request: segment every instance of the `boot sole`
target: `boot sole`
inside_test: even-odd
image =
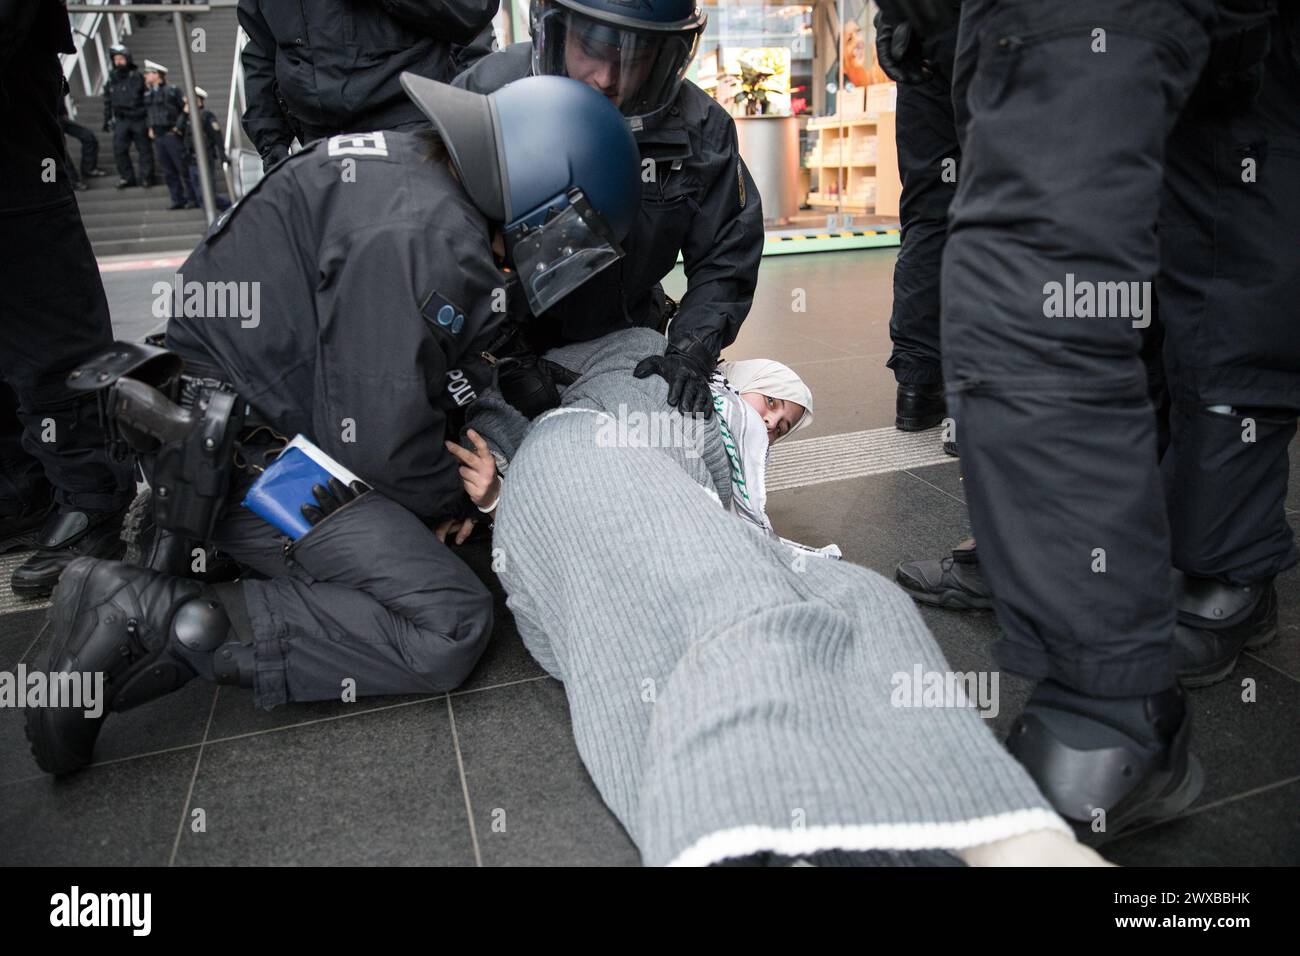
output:
[[[929,430],[942,424],[944,416],[940,415],[921,418],[896,418],[895,426],[897,430],[905,432],[917,432]]]
[[[1239,661],[1242,652],[1238,652],[1227,662],[1202,671],[1178,676],[1179,683],[1184,687],[1190,689],[1198,689],[1214,685],[1227,679],[1234,671]],[[1269,630],[1246,641],[1241,650],[1258,650],[1272,643],[1278,635],[1278,629],[1275,625]]]
[[[900,586],[917,602],[930,606],[955,610],[992,610],[992,603],[990,599],[976,597],[962,591],[947,589],[938,595],[933,592],[912,590],[900,582]]]
[[[47,726],[47,721],[53,714],[48,708],[37,708],[26,712],[25,732],[32,753],[41,769],[56,776],[68,774],[90,764],[77,755],[50,746],[53,735]],[[79,617],[86,584],[93,568],[86,568],[83,574],[79,568],[74,579],[66,583],[74,589],[67,599],[56,602],[50,614],[51,649],[46,658],[44,669],[49,671],[54,664],[53,649],[69,631]],[[64,579],[68,577],[65,570]]]
[[[1201,794],[1204,784],[1204,771],[1197,757],[1189,753],[1187,771],[1173,790],[1159,797],[1135,807],[1133,811],[1114,820],[1105,833],[1094,833],[1087,824],[1073,823],[1079,842],[1094,848],[1106,844],[1141,826],[1172,819],[1190,806]]]

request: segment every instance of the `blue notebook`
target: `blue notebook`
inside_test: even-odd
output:
[[[241,504],[295,541],[311,529],[311,525],[301,512],[301,507],[308,504],[315,505],[316,501],[312,493],[312,486],[318,484],[326,486],[332,473],[297,447],[288,447],[258,478],[248,491]]]

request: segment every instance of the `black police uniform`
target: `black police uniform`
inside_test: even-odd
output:
[[[653,123],[634,133],[644,161],[653,161],[653,177],[645,176],[640,213],[624,245],[626,257],[546,313],[544,324],[555,338],[538,343],[539,350],[562,341],[584,341],[615,330],[635,326],[661,328],[669,315],[660,281],[674,268],[680,252],[689,284],[668,332],[672,343],[699,341],[715,355],[733,342],[751,306],[764,239],[760,195],[738,151],[735,124],[722,106],[686,80],[672,104]],[[531,73],[531,44],[519,42],[486,57],[454,80],[454,85],[486,94]]]
[[[1300,403],[1300,335],[1295,310],[1300,281],[1293,226],[1300,218],[1300,135],[1294,16],[1274,28],[1262,95],[1217,114],[1200,109],[1199,89],[1226,76],[1210,55],[1231,22],[1224,8],[1252,6],[1252,0],[1135,4],[1114,0],[1006,4],[966,0],[954,77],[963,163],[943,266],[943,360],[969,484],[971,517],[1005,637],[997,649],[1003,666],[1102,699],[1160,693],[1174,682],[1175,589],[1170,586],[1171,523],[1174,564],[1189,574],[1270,587],[1269,578],[1296,561],[1285,518],[1286,448]],[[1153,281],[1159,298],[1175,423],[1163,481],[1156,463],[1156,430],[1140,357],[1141,325],[1152,318],[1131,303]],[[1242,181],[1245,159],[1255,159],[1254,181]],[[1242,441],[1251,414],[1258,430],[1253,441]]]
[[[154,178],[154,158],[148,134],[147,111],[144,100],[147,84],[129,56],[126,67],[111,69],[104,83],[104,112],[106,128],[112,122],[114,159],[120,179],[129,184],[151,184]],[[137,180],[130,154],[130,147],[134,142],[140,167],[140,179]]]
[[[80,176],[103,175],[97,172],[99,147],[97,138],[88,129],[72,120],[68,112],[64,98],[61,94],[58,100],[58,121],[63,134],[77,140],[80,144]],[[70,172],[75,173],[76,167],[72,167],[70,155],[69,158]]]
[[[242,54],[248,100],[242,123],[264,159],[274,161],[285,154],[296,133],[279,105],[276,89],[307,140],[342,132],[379,129],[410,129],[428,125],[426,119],[400,88],[399,77],[404,70],[447,83],[456,71],[454,44],[469,45],[465,55],[473,58],[481,53],[484,32],[498,9],[498,0],[388,0],[358,4],[336,0],[319,0],[307,5],[267,0],[239,0],[238,20],[250,39]]]
[[[245,643],[256,644],[255,700],[265,708],[290,700],[338,698],[343,678],[355,679],[357,694],[445,691],[461,682],[479,657],[491,632],[492,600],[478,579],[424,524],[461,513],[466,502],[455,461],[442,446],[448,417],[491,377],[479,356],[502,322],[492,308],[494,290],[506,284],[491,255],[488,226],[445,164],[425,160],[419,135],[388,131],[322,139],[279,165],[215,227],[179,270],[185,283],[239,283],[248,301],[257,288],[256,317],[174,314],[167,328],[167,345],[186,358],[193,371],[208,369],[231,383],[281,437],[302,433],[376,489],[327,518],[288,549],[275,529],[238,504],[249,480],[239,482],[210,543],[267,579],[242,581],[222,602]]]
[[[182,140],[178,124],[184,114],[185,98],[179,89],[164,82],[155,87],[147,90],[144,95],[148,126],[157,150],[164,177],[173,205],[183,205],[192,199],[197,202],[197,196],[191,196]]]
[[[893,277],[893,303],[890,320],[891,356],[887,363],[900,385],[939,386],[943,379],[940,346],[940,275],[949,206],[955,192],[961,153],[956,132],[952,98],[952,67],[955,56],[957,23],[923,40],[921,56],[931,65],[932,74],[924,83],[897,83],[896,142],[902,189],[900,200],[901,241]]]
[[[219,210],[229,208],[230,202],[221,192],[221,184],[224,178],[221,172],[224,159],[221,127],[212,111],[204,108],[201,115],[204,127],[215,201]],[[201,188],[193,130],[190,124],[191,113],[187,112],[182,114],[177,123],[177,128],[181,135],[190,193],[196,203],[201,202]]]
[[[78,401],[65,387],[65,376],[82,358],[110,347],[113,339],[106,296],[65,168],[48,164],[64,156],[64,138],[57,119],[57,102],[64,84],[57,53],[74,50],[66,12],[56,0],[42,0],[6,13],[0,37],[0,128],[4,128],[8,146],[0,153],[0,257],[7,279],[0,283],[0,483],[0,550],[20,515],[28,514],[36,527],[43,522],[52,491],[61,512],[107,513],[122,507],[129,493],[129,468],[114,465],[107,456],[94,402]],[[55,546],[86,530],[55,522],[39,542]]]

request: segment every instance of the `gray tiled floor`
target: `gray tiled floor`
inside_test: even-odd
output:
[[[107,721],[93,767],[64,781],[40,775],[26,748],[20,711],[0,708],[0,862],[123,864],[627,864],[637,862],[635,848],[599,797],[575,750],[563,687],[545,675],[524,649],[494,582],[498,625],[488,651],[465,685],[452,695],[290,705],[265,714],[253,708],[250,693],[193,682],[181,692]],[[1208,773],[1205,793],[1183,818],[1121,838],[1104,851],[1124,865],[1300,863],[1300,569],[1278,579],[1284,630],[1276,643],[1244,659],[1230,681],[1192,694],[1197,751]],[[817,422],[800,439],[891,425],[893,380],[885,368],[892,251],[779,257],[765,261],[754,311],[728,358],[778,357],[806,376],[817,398]],[[840,543],[847,557],[889,576],[899,560],[940,554],[969,532],[958,464],[954,462],[779,492],[769,501],[772,518],[784,535],[813,544]],[[960,614],[923,608],[922,613],[955,670],[991,670],[998,627],[992,613]],[[37,658],[43,610],[0,614],[0,669]],[[1029,682],[1004,674],[995,732],[1004,734],[1029,691]],[[113,279],[114,302],[135,301],[156,276],[142,272]],[[478,539],[463,550],[470,565],[487,577],[489,544]],[[1300,512],[1300,455],[1294,455],[1290,508]],[[795,289],[806,291],[807,312],[790,310]],[[1242,679],[1255,680],[1256,702],[1242,701]]]

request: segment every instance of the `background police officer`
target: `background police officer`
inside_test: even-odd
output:
[[[240,0],[236,14],[249,40],[242,53],[247,104],[242,123],[268,168],[286,155],[295,136],[306,141],[341,132],[412,129],[427,125],[427,120],[404,94],[398,79],[404,70],[439,81],[450,81],[458,69],[458,56],[470,62],[490,49],[491,21],[498,8],[498,0],[388,0],[360,3],[343,0],[315,0],[311,4],[260,0]]]
[[[168,85],[166,81],[167,71],[165,67],[147,59],[143,73],[147,86],[144,97],[149,138],[154,143],[171,199],[171,209],[181,209],[191,202],[197,203],[197,197],[191,195],[182,142],[182,134],[178,127],[186,105],[185,97],[178,88]]]
[[[104,81],[104,130],[113,132],[114,157],[119,176],[118,189],[139,185],[147,188],[154,183],[154,158],[148,134],[147,111],[145,104],[146,82],[135,65],[128,48],[122,45],[109,48],[113,67]],[[134,143],[140,167],[140,176],[137,180],[129,149]]]
[[[209,167],[213,172],[213,182],[214,198],[218,209],[223,210],[230,207],[230,201],[220,192],[223,179],[218,173],[223,169],[225,158],[221,128],[213,112],[205,108],[206,92],[202,87],[195,86],[195,92],[198,102],[197,110],[191,111],[187,105],[176,126],[182,135],[192,207],[199,208],[198,198],[201,194],[197,157],[192,126],[193,116],[197,114],[204,126],[205,140],[209,156]]]
[[[957,40],[956,17],[922,38],[905,19],[894,21],[887,10],[879,10],[875,18],[877,55],[881,68],[897,83],[896,140],[902,187],[900,202],[901,241],[894,270],[890,335],[894,347],[886,366],[893,370],[897,382],[896,427],[904,431],[921,431],[941,423],[946,413],[940,345],[940,273],[949,205],[955,192],[960,158],[952,99],[952,72]]]
[[[534,347],[539,353],[557,342],[590,339],[617,328],[640,326],[661,328],[668,320],[669,347],[665,355],[648,357],[637,369],[637,375],[660,374],[670,383],[669,401],[683,411],[711,413],[707,383],[722,349],[733,342],[751,306],[764,239],[760,196],[739,154],[734,121],[721,105],[683,77],[707,20],[693,0],[650,0],[632,7],[613,0],[535,0],[530,10],[533,43],[519,43],[484,58],[457,79],[455,84],[486,93],[530,74],[567,75],[587,83],[615,103],[629,120],[641,151],[644,174],[641,215],[626,242],[627,254],[618,268],[603,275],[550,316]],[[681,254],[688,287],[674,317],[660,285]]]
[[[492,599],[483,584],[427,526],[475,510],[462,489],[458,461],[444,449],[448,419],[492,378],[482,354],[506,319],[495,307],[510,280],[503,265],[537,278],[525,295],[563,296],[589,278],[591,261],[613,261],[617,239],[631,228],[640,194],[636,146],[617,110],[580,83],[553,77],[534,78],[488,98],[408,74],[403,79],[439,131],[346,133],[311,144],[272,171],[214,228],[180,269],[186,283],[234,285],[257,305],[250,315],[205,315],[201,306],[172,313],[166,338],[193,376],[227,383],[256,410],[241,439],[241,461],[260,467],[284,444],[274,436],[304,435],[374,488],[321,488],[303,513],[314,526],[292,543],[240,503],[253,475],[238,481],[209,543],[262,577],[213,586],[111,561],[74,562],[57,596],[50,664],[57,670],[106,671],[118,711],[161,695],[197,676],[254,689],[257,705],[268,708],[290,700],[336,699],[349,679],[358,695],[441,692],[460,684],[482,654],[492,627]],[[101,724],[75,711],[46,709],[28,722],[39,763],[54,773],[88,763]]]

